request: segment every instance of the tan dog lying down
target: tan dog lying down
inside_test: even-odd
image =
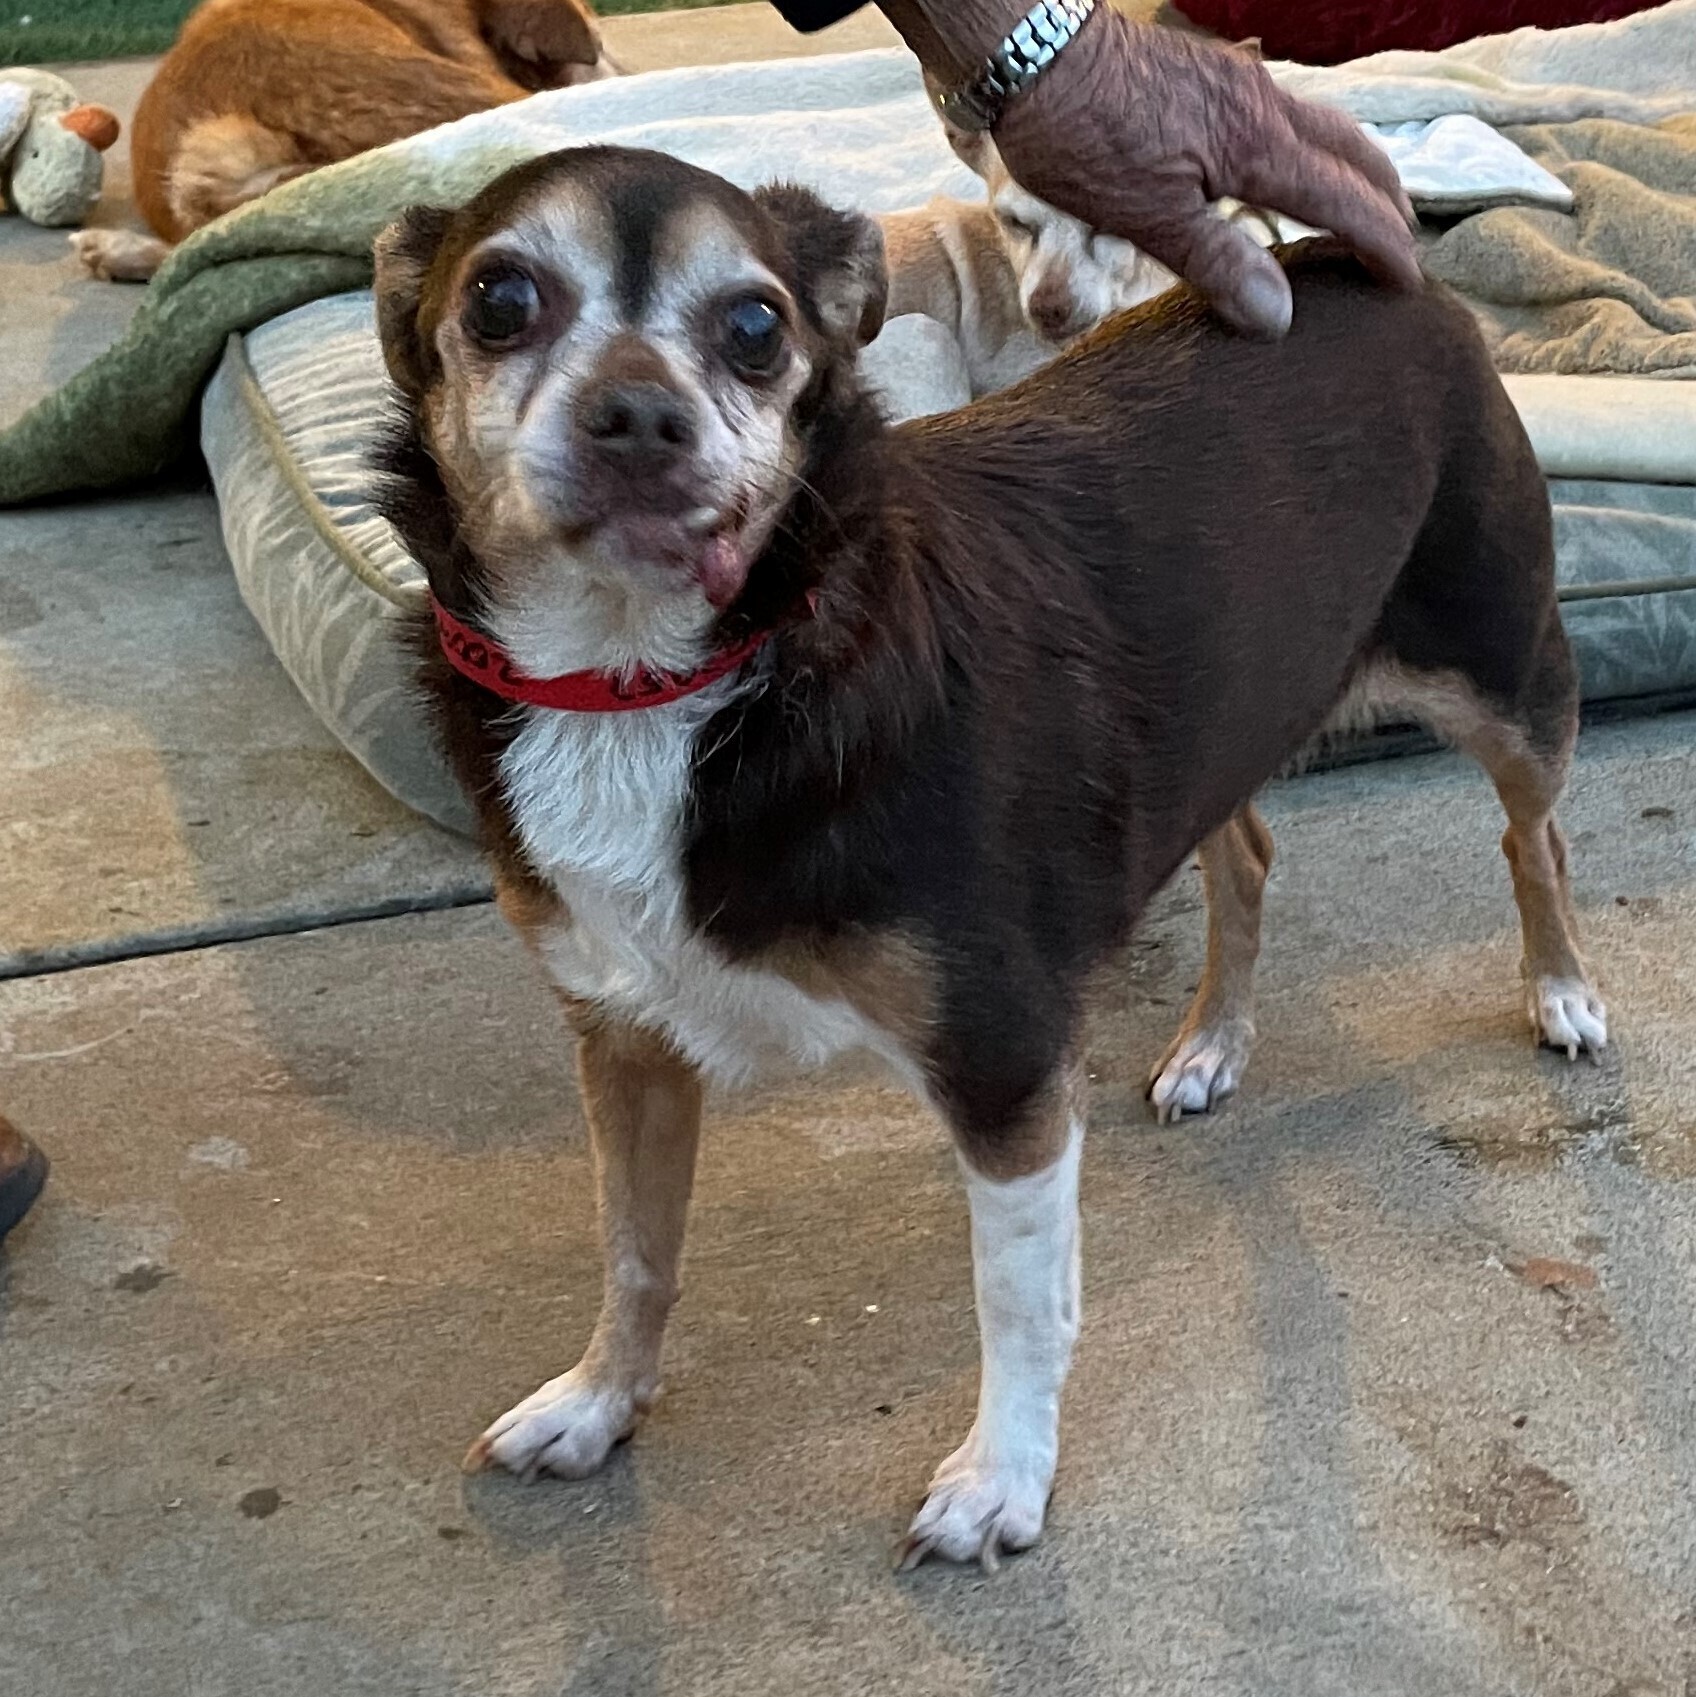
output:
[[[1097,238],[1114,249],[1107,264],[1091,254],[1088,228],[1027,195],[1009,180],[1004,188],[1012,207],[937,198],[917,208],[881,216],[889,278],[888,317],[918,313],[942,323],[956,335],[964,354],[974,398],[1008,386],[1052,359],[1061,346],[1112,312],[1133,306],[1172,286],[1173,276],[1128,244]]]
[[[71,243],[92,274],[110,280],[139,281],[151,277],[174,245],[215,218],[306,172],[536,92],[614,74],[583,0],[206,0],[190,17],[141,98],[131,130],[135,200],[155,235],[119,230],[76,231]]]
[[[1174,286],[1175,274],[1127,241],[1107,236],[1040,200],[1012,179],[990,139],[944,127],[955,153],[986,183],[986,204],[937,197],[926,205],[880,217],[889,276],[888,317],[917,313],[937,320],[955,333],[964,353],[975,398],[1019,381],[1112,313],[1130,309]],[[1262,246],[1310,232],[1286,221],[1282,230],[1263,214],[1228,199],[1215,204],[1219,216],[1244,225]]]

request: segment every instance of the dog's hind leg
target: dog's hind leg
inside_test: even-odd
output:
[[[1080,1321],[1078,1183],[1083,1130],[1084,1092],[1077,1070],[1067,1068],[1010,1124],[985,1134],[970,1113],[954,1113],[957,1145],[969,1199],[975,1294],[981,1349],[980,1387],[976,1417],[965,1442],[938,1467],[902,1550],[901,1567],[913,1567],[931,1554],[994,1568],[1002,1551],[1026,1549],[1040,1536],[1058,1457],[1060,1399]]]
[[[1595,1059],[1607,1043],[1606,1010],[1579,955],[1569,881],[1567,845],[1552,808],[1558,789],[1541,761],[1510,746],[1500,750],[1472,751],[1486,764],[1509,818],[1501,845],[1511,868],[1524,939],[1523,971],[1529,1017],[1536,1040],[1575,1059],[1581,1049]]]
[[[1522,976],[1534,1039],[1575,1059],[1581,1050],[1596,1058],[1607,1043],[1606,1011],[1580,955],[1569,880],[1567,843],[1553,812],[1568,773],[1576,728],[1576,714],[1547,741],[1486,713],[1458,742],[1483,766],[1493,782],[1508,819],[1501,847],[1510,867],[1523,936]]]
[[[1607,1043],[1606,1011],[1580,955],[1569,881],[1567,846],[1554,811],[1567,777],[1577,733],[1577,682],[1567,640],[1551,607],[1551,617],[1517,712],[1504,712],[1461,674],[1402,675],[1393,694],[1442,736],[1476,759],[1492,780],[1508,820],[1501,846],[1511,871],[1523,938],[1522,972],[1529,1018],[1536,1041],[1576,1058],[1581,1050],[1595,1059]]]
[[[108,281],[147,281],[154,275],[172,250],[173,245],[157,237],[123,229],[98,228],[73,231],[68,238],[71,248],[93,278]]]
[[[1152,1072],[1146,1093],[1161,1123],[1208,1111],[1235,1091],[1245,1068],[1254,1037],[1252,1009],[1254,972],[1260,945],[1262,897],[1274,854],[1271,834],[1251,803],[1203,841],[1198,852],[1206,895],[1208,925],[1206,963],[1197,993],[1179,1031]]]
[[[679,1293],[679,1270],[701,1118],[702,1090],[696,1071],[660,1039],[638,1029],[587,1021],[580,1047],[580,1072],[594,1153],[605,1264],[603,1303],[584,1356],[569,1372],[552,1379],[494,1423],[473,1445],[465,1460],[468,1471],[495,1464],[528,1479],[544,1472],[575,1479],[595,1471],[617,1443],[628,1436],[659,1394],[661,1345],[668,1315]]]
[[[165,188],[173,228],[192,231],[314,168],[314,161],[304,157],[297,139],[248,117],[229,113],[191,124],[177,146]]]
[[[1567,776],[1578,729],[1579,682],[1556,596],[1554,538],[1547,486],[1522,426],[1475,337],[1463,344],[1477,369],[1470,380],[1456,383],[1453,416],[1448,420],[1449,454],[1423,530],[1381,616],[1370,684],[1378,685],[1486,768],[1508,817],[1502,847],[1511,868],[1523,935],[1522,974],[1535,1039],[1575,1058],[1582,1049],[1595,1057],[1607,1041],[1606,1013],[1579,955],[1568,878],[1566,844],[1553,813]]]

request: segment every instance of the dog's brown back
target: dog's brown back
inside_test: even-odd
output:
[[[1538,712],[1537,690],[1552,691],[1556,718],[1570,714],[1572,678],[1556,611],[1548,498],[1528,442],[1463,306],[1438,286],[1415,298],[1378,289],[1336,251],[1315,243],[1287,258],[1300,309],[1289,337],[1274,347],[1225,334],[1193,294],[1172,294],[1114,321],[1014,389],[960,412],[903,425],[865,453],[850,451],[808,468],[829,528],[869,531],[849,559],[824,562],[826,580],[860,575],[866,599],[921,597],[964,693],[952,736],[969,738],[975,800],[1007,835],[996,874],[1014,888],[1038,887],[1080,844],[1098,791],[1120,847],[1076,869],[1076,898],[1058,923],[1085,953],[1128,920],[1187,854],[1320,730],[1359,671],[1376,661],[1465,676],[1506,712]],[[697,864],[716,868],[700,904],[730,931],[742,886],[748,925],[765,935],[785,922],[768,886],[737,874],[750,847],[707,835]],[[838,704],[789,700],[791,711],[844,712]],[[805,627],[782,639],[799,652],[816,639]],[[921,836],[947,827],[941,816],[912,827]]]
[[[970,596],[1003,598],[1008,621],[1033,626],[1049,659],[1093,650],[1098,688],[1125,732],[1134,837],[1133,906],[1322,726],[1355,673],[1374,661],[1466,677],[1506,711],[1520,704],[1544,667],[1546,644],[1561,645],[1547,489],[1528,441],[1462,303],[1438,285],[1413,298],[1369,286],[1356,263],[1323,243],[1285,253],[1302,304],[1298,324],[1274,347],[1225,336],[1193,294],[1171,294],[1108,326],[1013,391],[961,413],[916,422],[900,431],[891,474],[923,514],[928,553],[950,572],[971,561]],[[985,693],[1009,715],[1074,713],[1080,703],[1053,673]]]

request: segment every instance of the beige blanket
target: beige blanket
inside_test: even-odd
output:
[[[1272,63],[1272,75],[1294,93],[1343,108],[1365,123],[1396,123],[1464,112],[1493,125],[1562,123],[1598,117],[1645,125],[1691,111],[1696,82],[1696,0],[1675,1],[1615,22],[1548,31],[1526,28],[1478,39],[1439,52],[1389,51],[1328,68]]]
[[[1674,377],[1696,375],[1696,48],[1696,0],[1673,2],[1616,22],[1554,31],[1522,29],[1433,53],[1392,51],[1333,67],[1272,66],[1283,86],[1381,125],[1465,113],[1495,126],[1573,192],[1570,212],[1502,207],[1469,217],[1428,242],[1427,263],[1473,302],[1501,370],[1516,373]]]
[[[1529,208],[1496,208],[1464,219],[1430,243],[1425,260],[1431,272],[1459,289],[1474,307],[1500,370],[1513,373],[1615,374],[1671,378],[1696,376],[1696,115],[1645,126],[1601,119],[1513,128],[1505,133],[1574,192],[1571,213]]]

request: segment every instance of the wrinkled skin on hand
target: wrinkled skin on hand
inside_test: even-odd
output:
[[[1276,337],[1289,327],[1292,297],[1281,267],[1246,234],[1209,212],[1208,202],[1227,197],[1280,212],[1343,237],[1382,280],[1410,288],[1420,279],[1407,202],[1390,161],[1346,114],[1294,98],[1277,87],[1254,54],[1155,26],[1131,24],[1105,3],[1026,94],[1011,101],[993,135],[1008,170],[1031,193],[1107,233],[1127,239],[1198,287],[1228,321],[1248,333]]]

